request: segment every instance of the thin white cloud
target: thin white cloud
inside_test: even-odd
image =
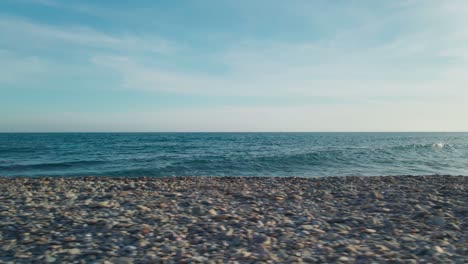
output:
[[[111,68],[122,76],[123,85],[129,88],[180,93],[199,94],[257,96],[274,95],[353,97],[398,96],[418,97],[427,96],[436,99],[442,96],[468,96],[465,86],[467,82],[464,72],[468,70],[466,58],[468,53],[468,36],[463,12],[458,11],[468,7],[467,1],[409,1],[394,7],[398,9],[391,16],[377,20],[372,16],[364,27],[337,33],[334,39],[314,42],[293,43],[272,41],[242,41],[231,44],[229,48],[220,53],[210,54],[210,58],[228,70],[220,75],[200,74],[182,70],[168,70],[150,65],[140,58],[136,57],[95,56],[92,61],[98,66]],[[391,32],[395,23],[401,23],[403,16],[412,18],[403,21],[414,23],[411,30],[400,30],[396,36],[373,44],[358,45],[365,39],[377,39],[387,32]]]
[[[4,50],[0,50],[0,68],[2,69],[0,72],[0,84],[17,84],[19,80],[31,80],[31,76],[32,77],[46,73],[50,69],[51,65],[50,63],[36,56],[20,56],[17,54]]]
[[[0,32],[5,38],[0,42],[33,43],[38,46],[42,43],[49,47],[64,49],[63,43],[73,52],[74,46],[88,50],[91,65],[86,66],[113,71],[121,76],[122,86],[132,89],[170,92],[182,94],[196,94],[254,96],[272,95],[353,97],[398,96],[414,97],[423,94],[436,98],[446,93],[467,95],[465,91],[468,49],[468,36],[464,21],[463,7],[467,7],[466,1],[449,1],[404,1],[398,6],[403,14],[394,11],[391,16],[377,20],[373,16],[361,22],[364,26],[336,33],[334,38],[312,42],[286,42],[257,40],[233,42],[221,52],[206,54],[202,56],[227,70],[221,74],[193,72],[180,65],[177,70],[164,68],[164,63],[155,66],[147,62],[158,59],[150,53],[168,54],[176,59],[178,55],[170,53],[179,45],[149,33],[145,36],[109,34],[86,26],[55,26],[37,23],[17,17],[0,16]],[[428,25],[416,31],[403,31],[396,37],[376,44],[360,46],[361,40],[378,38],[377,34],[391,29],[400,16],[413,16],[418,23]],[[202,65],[205,61],[197,61]]]
[[[93,58],[92,62],[99,67],[111,69],[118,73],[122,78],[124,86],[130,89],[135,89],[170,92],[184,94],[200,94],[246,96],[328,96],[345,98],[387,96],[406,96],[410,97],[421,96],[433,96],[436,100],[440,95],[454,94],[465,91],[466,78],[462,71],[468,67],[461,65],[423,69],[416,69],[411,66],[394,65],[403,69],[392,69],[385,65],[380,65],[378,59],[372,63],[364,62],[354,59],[347,61],[325,61],[309,65],[303,61],[294,61],[295,52],[286,52],[285,61],[280,58],[276,60],[274,56],[262,53],[262,48],[255,52],[247,52],[247,55],[229,53],[222,57],[222,61],[230,70],[222,76],[203,75],[180,71],[169,71],[156,67],[146,65],[142,62],[129,57],[98,56]],[[297,50],[293,44],[287,50]],[[276,52],[284,52],[283,48]],[[420,76],[412,77],[413,73]],[[314,56],[313,52],[308,56]]]
[[[69,48],[75,46],[80,46],[86,48],[103,48],[111,51],[128,52],[150,52],[167,54],[172,52],[176,49],[175,44],[165,39],[152,35],[149,37],[137,36],[128,34],[114,35],[102,32],[86,26],[55,26],[33,22],[19,17],[0,15],[0,33],[3,37],[2,42],[9,42],[21,44],[24,43],[37,43],[44,42],[47,44],[67,44]]]
[[[55,7],[59,6],[60,3],[54,0],[9,0],[9,1],[17,3],[30,4],[40,5],[47,6]]]

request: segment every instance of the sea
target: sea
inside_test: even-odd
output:
[[[0,133],[0,177],[85,176],[140,177],[231,176],[251,176],[268,177],[276,176],[297,177],[407,175],[468,175],[468,133]]]

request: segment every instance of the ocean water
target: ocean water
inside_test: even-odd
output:
[[[305,177],[361,175],[365,176],[384,175],[422,175],[435,174],[468,175],[468,133],[0,133],[0,176],[127,176],[131,177],[144,176],[160,177],[165,176],[300,176]]]

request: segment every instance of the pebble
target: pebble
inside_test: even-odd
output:
[[[444,218],[440,216],[435,216],[437,217],[433,217],[430,221],[431,223],[440,227],[443,227],[444,226],[446,222]]]
[[[69,237],[65,237],[63,240],[63,241],[68,242],[72,242],[76,240],[76,237],[74,236],[67,236]]]
[[[56,258],[51,256],[46,256],[45,258],[45,262],[50,263],[54,263],[56,260]]]
[[[199,206],[193,206],[195,207],[191,208],[191,212],[192,214],[197,216],[202,215],[204,210]]]
[[[217,216],[218,214],[216,210],[212,209],[211,209],[208,211],[211,216]]]
[[[148,212],[152,210],[150,208],[143,205],[137,205],[137,209],[142,210],[140,211]]]
[[[125,251],[133,252],[134,251],[137,249],[135,246],[126,246],[122,249]]]
[[[441,254],[446,253],[442,248],[438,246],[434,246],[434,250],[438,253]]]
[[[358,253],[359,251],[359,246],[351,245],[347,245],[345,249],[349,252],[354,253]]]
[[[370,234],[373,234],[377,232],[375,229],[369,229],[365,228],[367,229],[363,229],[363,232]]]
[[[118,203],[111,201],[103,201],[99,202],[91,202],[89,205],[90,207],[95,208],[108,208],[117,207],[118,205]]]
[[[70,249],[69,248],[68,253],[72,255],[77,255],[81,254],[81,250],[77,248],[72,248],[74,249]]]
[[[263,244],[267,245],[270,244],[271,240],[268,236],[261,234],[259,235],[257,235],[254,237],[254,241],[259,244]]]
[[[301,200],[304,198],[302,196],[297,194],[293,194],[292,197],[293,199],[297,200]]]
[[[384,198],[381,192],[377,191],[373,191],[372,193],[372,197],[376,199],[382,199]]]
[[[376,247],[379,251],[383,252],[387,252],[391,250],[387,247],[383,245],[376,245]]]

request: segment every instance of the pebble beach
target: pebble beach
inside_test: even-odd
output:
[[[270,178],[254,177],[121,178],[99,177],[71,178],[0,178],[0,263],[468,263],[468,178],[461,176],[389,176],[379,177]]]

